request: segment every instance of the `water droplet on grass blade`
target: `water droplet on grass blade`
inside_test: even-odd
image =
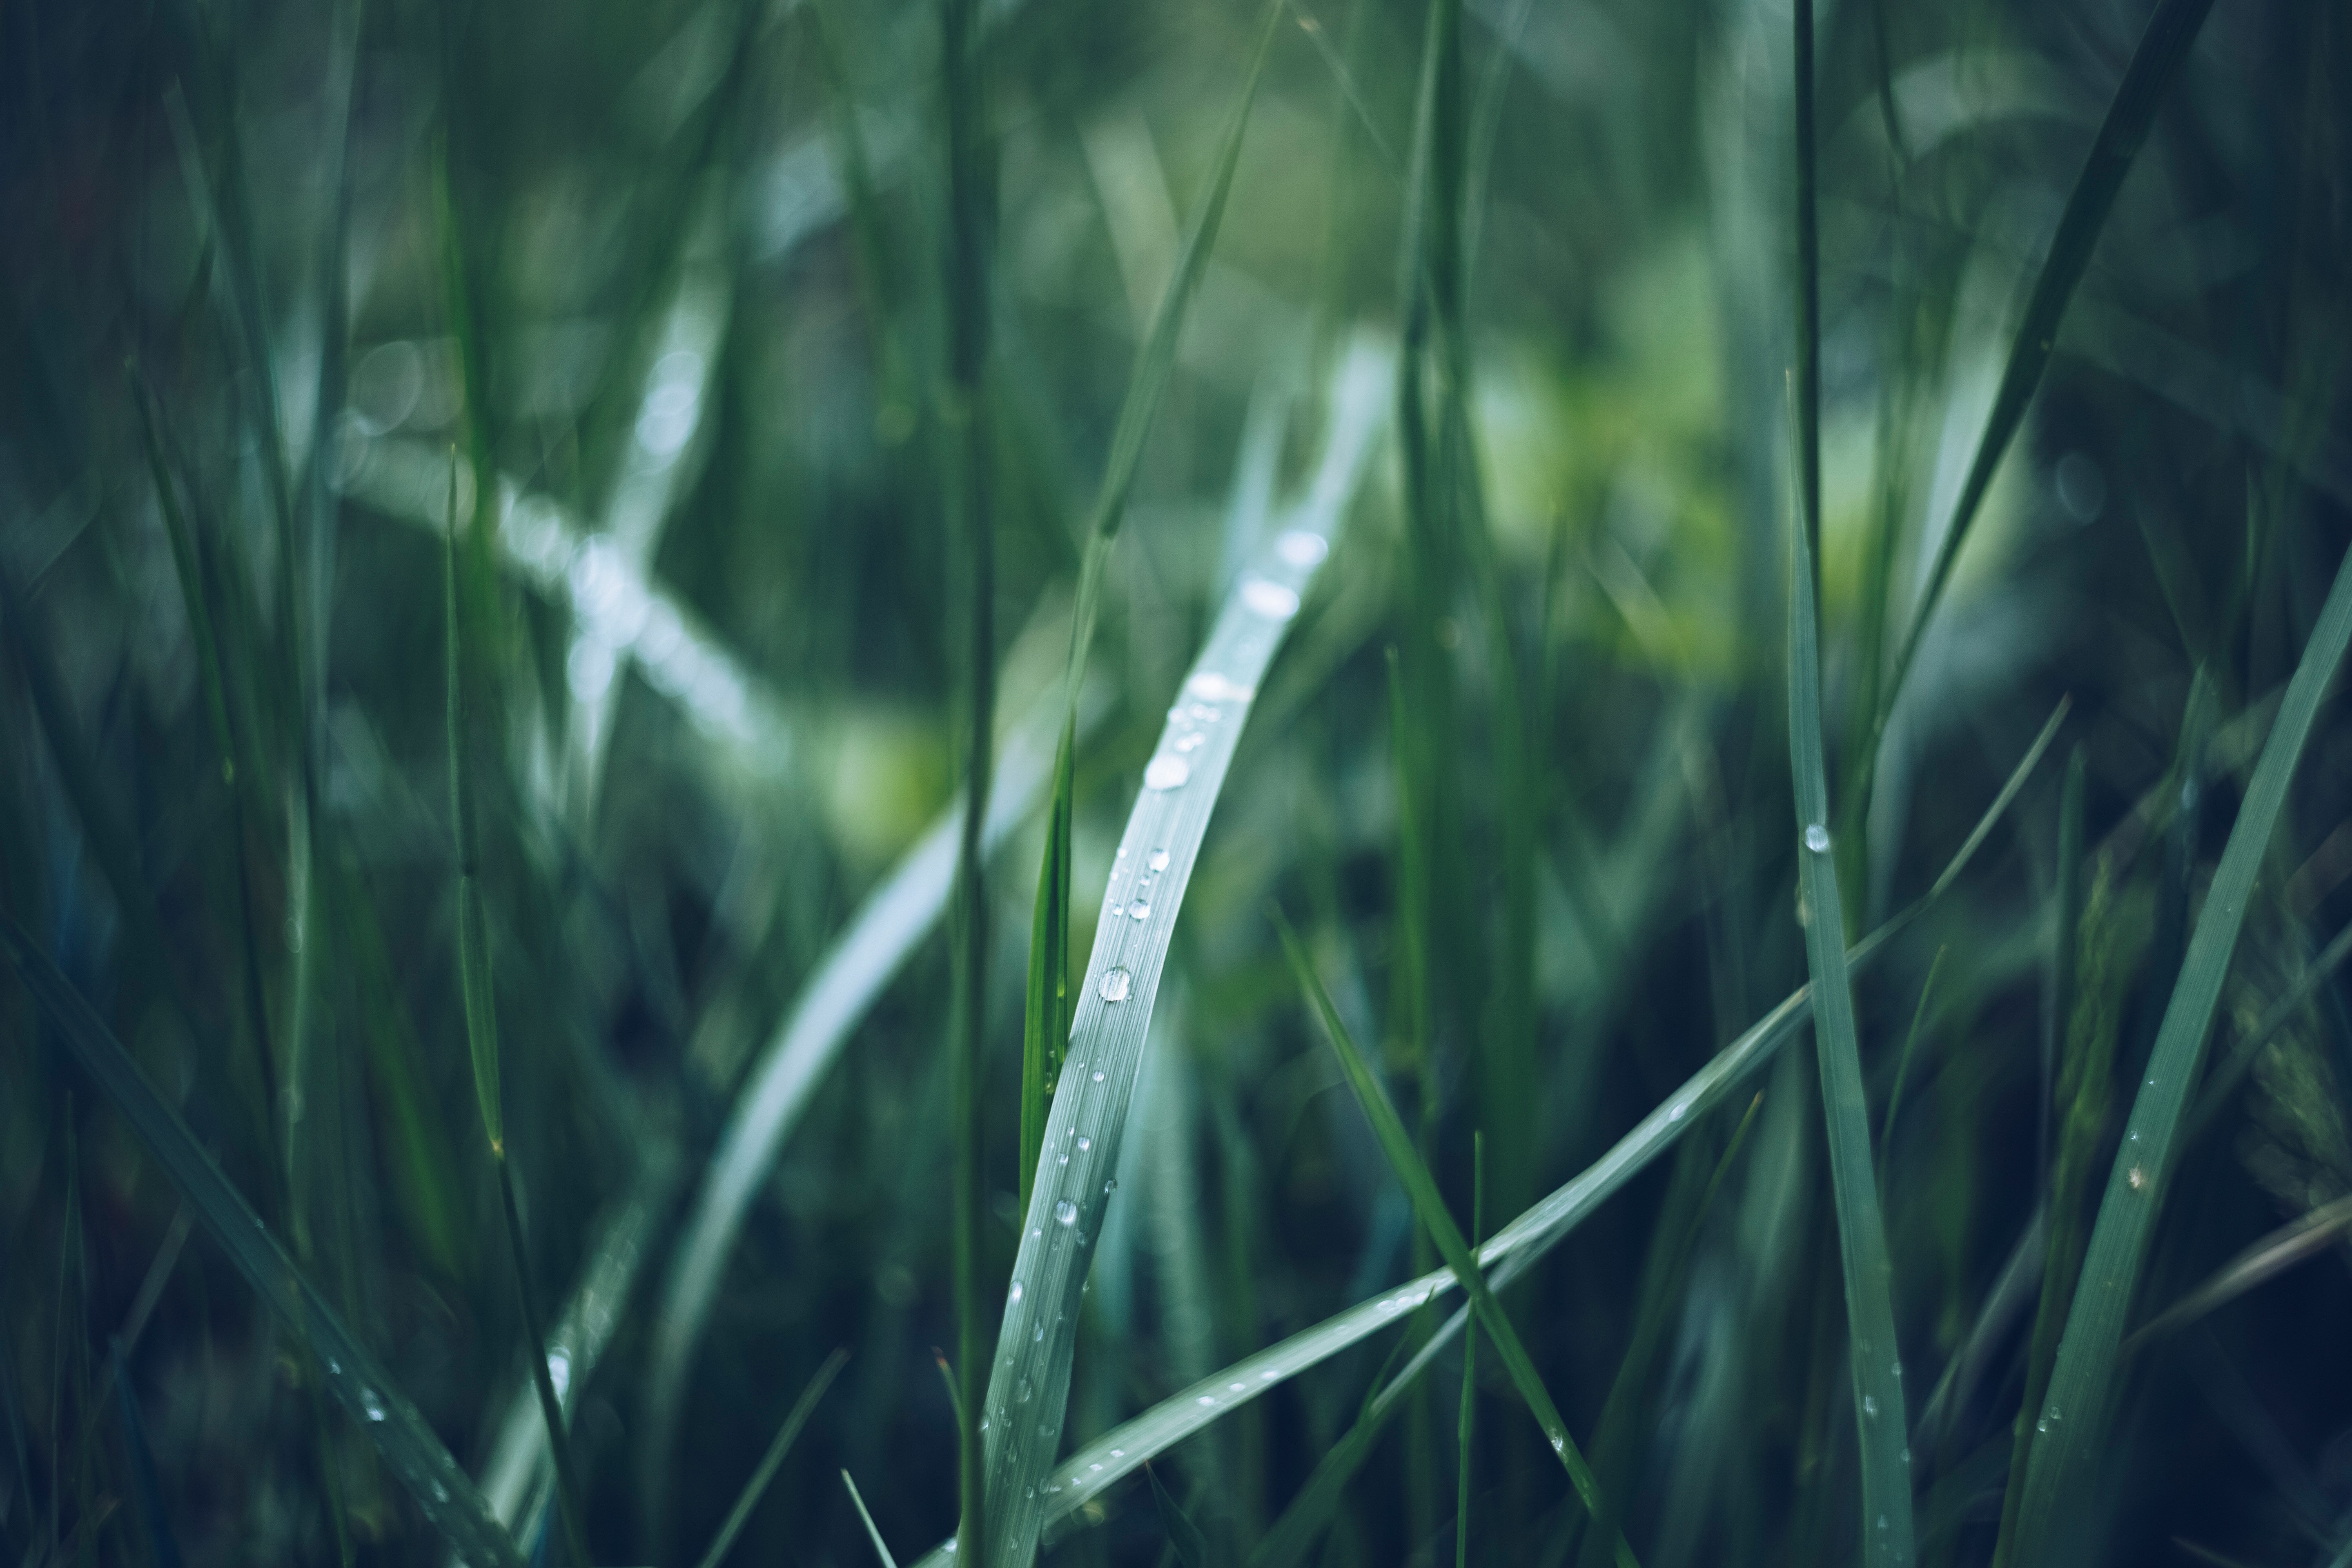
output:
[[[1814,853],[1821,854],[1828,852],[1831,847],[1831,837],[1826,826],[1819,823],[1807,825],[1803,834],[1803,841],[1806,847]]]
[[[1292,530],[1283,533],[1276,541],[1276,552],[1286,563],[1302,569],[1314,567],[1321,563],[1328,553],[1328,542],[1318,534],[1304,530]]]
[[[1077,1211],[1075,1203],[1066,1198],[1057,1203],[1055,1209],[1055,1215],[1058,1223],[1066,1227],[1074,1226],[1077,1217]]]
[[[1011,1285],[1008,1294],[1009,1301],[1016,1304],[1022,1300],[1025,1293],[1025,1289],[1022,1281],[1014,1280]]]
[[[1153,850],[1147,864],[1151,871],[1158,872],[1165,870],[1170,863],[1170,853],[1164,848]]]
[[[1132,919],[1139,921],[1148,919],[1151,910],[1151,905],[1145,900],[1138,899],[1133,901],[1129,911]]]
[[[1166,791],[1182,787],[1189,780],[1191,772],[1190,763],[1178,755],[1164,753],[1153,759],[1145,771],[1143,782],[1148,788],[1158,791]]]
[[[1124,1002],[1130,994],[1131,977],[1130,972],[1121,966],[1107,971],[1098,983],[1098,993],[1105,1001],[1115,1004]],[[1103,1075],[1098,1070],[1095,1075],[1095,1081],[1102,1081]]]
[[[1295,591],[1266,579],[1253,579],[1244,584],[1242,591],[1243,603],[1253,612],[1270,618],[1286,620],[1297,613],[1300,600]]]

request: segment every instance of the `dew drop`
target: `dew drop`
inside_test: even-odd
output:
[[[1328,543],[1322,536],[1305,530],[1292,530],[1283,533],[1276,541],[1276,552],[1285,563],[1301,569],[1311,568],[1320,563],[1328,553]]]
[[[1034,1391],[1031,1380],[1024,1377],[1020,1381],[1015,1393],[1015,1403],[1027,1404],[1033,1396]]]
[[[1242,595],[1244,604],[1254,612],[1272,619],[1286,620],[1297,613],[1299,604],[1298,595],[1295,591],[1266,579],[1253,579],[1243,585]]]
[[[1803,834],[1803,841],[1806,847],[1816,854],[1827,853],[1831,847],[1831,837],[1825,826],[1818,822],[1807,826]]]
[[[1034,1331],[1033,1336],[1033,1342],[1042,1342],[1045,1337],[1045,1329],[1043,1325],[1039,1325]]]
[[[1246,701],[1254,696],[1254,688],[1244,686],[1223,674],[1203,671],[1192,677],[1187,683],[1187,689],[1196,696],[1209,701]]]
[[[1566,1446],[1565,1437],[1555,1434],[1550,1439],[1551,1447],[1556,1454],[1564,1453]]]
[[[1130,994],[1132,976],[1125,967],[1115,967],[1105,973],[1098,983],[1098,994],[1105,1001],[1115,1004],[1124,1002]],[[1103,1075],[1097,1071],[1094,1081],[1102,1081]]]
[[[1025,1293],[1025,1289],[1022,1281],[1014,1280],[1011,1285],[1008,1294],[1009,1301],[1016,1304],[1022,1300]]]
[[[1129,911],[1132,919],[1139,921],[1148,919],[1151,911],[1151,906],[1148,900],[1139,898],[1133,901]]]
[[[1116,1178],[1106,1180],[1103,1190],[1106,1195],[1115,1191],[1118,1185]]]
[[[2046,1434],[2049,1429],[2047,1418],[2037,1420],[2037,1432]]]
[[[1114,1448],[1110,1451],[1112,1457],[1116,1458],[1124,1457],[1124,1450],[1120,1448]]]
[[[1240,1393],[1245,1391],[1245,1384],[1235,1382],[1228,1385],[1231,1392]]]
[[[1149,868],[1155,873],[1164,871],[1169,866],[1171,858],[1168,850],[1162,848],[1154,850],[1150,857],[1148,862]]]
[[[1055,1216],[1059,1224],[1065,1226],[1074,1226],[1077,1217],[1077,1210],[1075,1203],[1066,1198],[1057,1203],[1055,1209]]]
[[[1863,1409],[1865,1416],[1874,1419],[1878,1413],[1878,1405],[1874,1396],[1864,1395],[1863,1402]]]
[[[1068,1155],[1057,1156],[1057,1164],[1066,1168],[1068,1163]]]
[[[1669,1121],[1678,1121],[1684,1117],[1687,1110],[1687,1103],[1676,1103],[1671,1110],[1669,1115]]]
[[[1081,1136],[1076,1141],[1076,1148],[1082,1152],[1088,1151],[1091,1147],[1092,1140],[1088,1137]]]
[[[1197,1404],[1203,1406],[1213,1406],[1216,1402],[1213,1395],[1204,1394],[1197,1397]]]
[[[386,1412],[376,1393],[371,1389],[362,1389],[362,1405],[368,1421],[380,1423],[386,1419]]]
[[[1164,753],[1154,758],[1145,771],[1143,781],[1148,788],[1157,791],[1168,791],[1181,787],[1189,781],[1191,770],[1189,763],[1180,756]]]
[[[1205,742],[1206,736],[1199,731],[1189,731],[1179,737],[1176,742],[1176,750],[1180,752],[1189,752],[1196,750]]]
[[[1092,1081],[1099,1083],[1106,1081],[1106,1073],[1098,1069],[1092,1074]]]

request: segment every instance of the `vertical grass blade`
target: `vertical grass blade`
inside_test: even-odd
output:
[[[326,1384],[453,1552],[478,1568],[523,1568],[523,1559],[465,1474],[414,1406],[395,1393],[382,1370],[316,1289],[301,1279],[291,1258],[74,987],[14,921],[0,913],[0,948],[79,1067],[110,1100],[254,1289],[307,1339]]]
[[[1092,514],[1073,616],[1061,734],[1055,759],[1046,846],[1035,901],[1025,999],[1021,1114],[1020,1197],[1024,1211],[1034,1184],[1050,1100],[1055,1090],[1069,1030],[1070,826],[1074,785],[1076,709],[1110,547],[1118,536],[1160,404],[1173,374],[1182,328],[1211,256],[1238,164],[1244,135],[1286,0],[1271,4],[1241,95],[1223,128],[1205,197],[1186,235],[1129,380]]]
[[[1815,1035],[1843,1267],[1852,1375],[1861,1459],[1864,1556],[1868,1563],[1898,1565],[1911,1562],[1914,1547],[1908,1431],[1890,1290],[1891,1268],[1878,1194],[1843,933],[1843,916],[1832,846],[1820,700],[1820,665],[1811,554],[1804,528],[1792,526],[1789,654],[1790,739],[1809,970],[1812,980]]]
[[[1054,1098],[982,1414],[988,1435],[988,1509],[997,1568],[1024,1568],[1034,1550],[1040,1523],[1062,1484],[1048,1475],[1066,1411],[1082,1291],[1126,1131],[1127,1114],[1181,901],[1251,704],[1357,489],[1379,417],[1385,355],[1360,346],[1341,363],[1322,460],[1308,493],[1229,595],[1171,709],[1119,845],[1087,969],[1078,990],[1062,1091]]]
[[[767,1489],[786,1455],[822,1397],[848,1359],[846,1349],[835,1349],[819,1367],[787,1415],[767,1452],[700,1561],[698,1568],[718,1568]]]
[[[1486,1331],[1515,1386],[1537,1419],[1588,1512],[1597,1520],[1610,1515],[1595,1479],[1512,1325],[1496,1302],[1477,1261],[1462,1238],[1433,1181],[1387,1094],[1346,1029],[1296,935],[1277,910],[1276,915],[1285,949],[1301,988],[1321,1021],[1384,1153],[1458,1284],[1466,1291],[1481,1328]],[[1621,1540],[1616,1542],[1616,1561],[1624,1568],[1637,1568],[1629,1546]]]
[[[2049,1560],[2061,1549],[2060,1524],[2070,1503],[2080,1503],[2093,1480],[2125,1321],[2160,1205],[2186,1097],[2193,1085],[2257,876],[2323,696],[2352,636],[2352,554],[2347,554],[2315,623],[2264,745],[2207,895],[2150,1055],[2100,1207],[2044,1405],[2035,1417],[2036,1438],[2019,1511],[2015,1562],[2031,1565]]]
[[[961,578],[964,652],[959,671],[957,709],[964,733],[966,793],[960,832],[951,921],[951,994],[948,1051],[953,1152],[950,1224],[961,1391],[958,1412],[961,1561],[969,1568],[984,1568],[992,1557],[979,1409],[982,1386],[983,1317],[979,1272],[984,1238],[983,1111],[980,1100],[984,1040],[986,963],[989,949],[984,847],[994,707],[993,540],[984,380],[990,327],[990,254],[995,195],[983,121],[983,72],[977,0],[942,0],[941,52],[947,169],[945,265],[946,360],[942,394],[949,554]]]
[[[2053,350],[2062,320],[2088,265],[2119,191],[2163,101],[2187,57],[2213,0],[2158,0],[2070,195],[2020,321],[1979,442],[1941,535],[1903,643],[1881,698],[1876,727],[1883,732],[1974,518],[2019,427]]]
[[[1475,1356],[1475,1335],[1465,1339],[1460,1404],[1457,1429],[1458,1468],[1456,1500],[1455,1568],[1468,1568],[1476,1388]],[[1473,1159],[1473,1222],[1469,1240],[1474,1248],[1483,1240],[1486,1176],[1483,1132],[1474,1132]]]
[[[1799,525],[1807,536],[1808,559],[1817,566],[1821,552],[1820,345],[1820,260],[1817,200],[1817,151],[1814,115],[1815,81],[1813,0],[1794,0],[1793,95],[1795,136],[1796,324],[1796,384]],[[1818,598],[1818,580],[1812,589]]]

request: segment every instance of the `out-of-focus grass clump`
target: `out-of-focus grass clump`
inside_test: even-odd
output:
[[[2338,690],[2351,619],[2352,24],[2326,5],[1372,0],[894,3],[165,0],[0,13],[0,1551],[19,1563],[875,1562],[875,1554],[1101,1563],[2332,1563],[2352,1560],[2351,731]]]

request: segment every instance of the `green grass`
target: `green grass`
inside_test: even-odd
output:
[[[2352,445],[2346,419],[2349,26],[2326,6],[1574,6],[1400,0],[554,7],[540,0],[79,11],[41,0],[10,14],[0,163],[0,1553],[16,1563],[890,1562],[1081,1564],[1818,1563],[2281,1563],[2343,1555],[2344,1212],[2352,1185],[2352,739],[2341,698]]]

